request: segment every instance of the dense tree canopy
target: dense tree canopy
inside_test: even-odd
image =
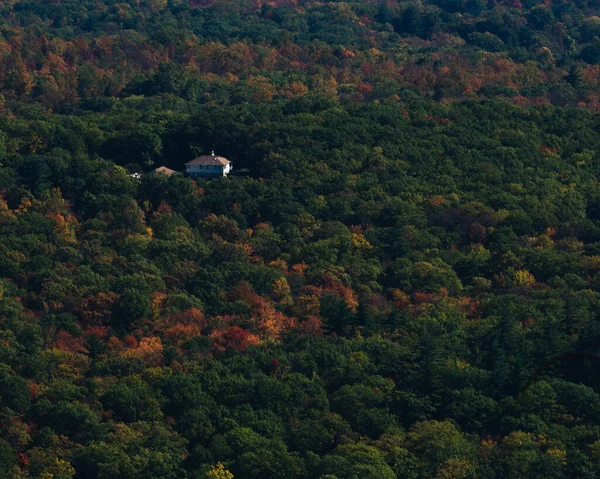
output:
[[[594,2],[479,1],[361,2],[86,1],[34,1],[0,1],[0,477],[45,479],[438,478],[592,478],[600,476],[600,185],[600,115],[598,107],[600,12]],[[217,180],[192,180],[182,174],[131,176],[164,165],[181,172],[186,161],[213,148],[234,162],[234,174]]]

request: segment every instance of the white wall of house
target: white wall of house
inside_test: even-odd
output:
[[[231,164],[223,165],[217,164],[219,165],[186,165],[186,173],[191,176],[226,176],[231,170]]]

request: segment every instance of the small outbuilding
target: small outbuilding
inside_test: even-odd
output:
[[[224,157],[215,155],[214,151],[209,155],[202,155],[185,164],[186,168],[186,174],[192,177],[203,177],[207,178],[220,177],[226,177],[232,169],[232,163]]]
[[[170,176],[177,172],[176,171],[164,166],[161,166],[147,173],[147,175],[156,175],[160,174],[168,176]]]

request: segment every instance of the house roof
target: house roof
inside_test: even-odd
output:
[[[189,162],[185,163],[186,167],[188,165],[220,165],[224,166],[230,163],[230,161],[223,157],[215,155],[202,155]]]
[[[162,166],[155,169],[150,172],[152,174],[164,174],[168,176],[170,176],[175,173],[176,173],[176,171],[164,166]]]

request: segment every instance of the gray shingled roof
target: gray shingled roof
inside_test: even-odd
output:
[[[220,165],[224,166],[230,163],[230,161],[223,157],[215,155],[204,155],[196,158],[185,164],[186,166],[189,165]]]

